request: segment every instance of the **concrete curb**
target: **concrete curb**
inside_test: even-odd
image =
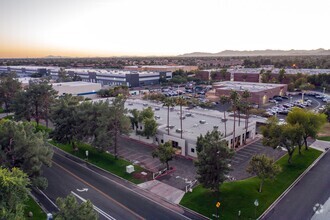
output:
[[[286,194],[288,194],[291,189],[309,172],[319,161],[319,160],[323,158],[323,156],[328,152],[323,152],[306,170],[286,189],[269,207],[256,219],[261,220],[284,198]]]

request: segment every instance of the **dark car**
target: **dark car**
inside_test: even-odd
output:
[[[289,97],[287,96],[281,96],[282,99],[289,99]]]
[[[274,100],[278,101],[282,101],[284,100],[280,97],[275,97]]]

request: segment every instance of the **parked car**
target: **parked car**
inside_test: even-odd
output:
[[[274,100],[278,101],[282,101],[284,100],[280,97],[275,97]]]

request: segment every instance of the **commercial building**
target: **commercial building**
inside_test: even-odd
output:
[[[172,72],[159,72],[137,71],[117,70],[113,69],[109,70],[105,69],[65,69],[68,73],[71,76],[75,75],[81,77],[82,81],[91,82],[96,82],[102,85],[125,85],[131,87],[137,87],[151,85],[155,85],[159,84],[161,79],[167,80],[172,78]]]
[[[101,84],[99,83],[93,83],[87,82],[78,81],[74,82],[54,83],[51,84],[53,88],[53,89],[57,91],[59,96],[67,94],[71,94],[75,96],[83,96],[87,98],[93,98],[97,97],[96,93],[101,89]]]
[[[58,74],[58,72],[60,69],[60,67],[54,67],[36,66],[0,66],[0,73],[16,72],[14,73],[16,73],[18,77],[29,77],[34,74],[38,74],[40,76],[49,76],[54,74]]]
[[[264,68],[237,68],[227,69],[227,74],[221,73],[221,69],[217,69],[203,70],[197,72],[195,76],[203,81],[207,81],[212,79],[216,81],[233,81],[256,82],[261,82],[261,75],[260,73],[262,70],[267,71],[271,71],[270,76],[271,78],[278,79],[280,68],[274,68],[266,67]],[[322,74],[330,74],[330,69],[285,69],[285,74],[290,75],[294,75],[300,73],[309,75]],[[284,78],[282,83],[289,83],[289,78]]]
[[[261,106],[269,101],[269,98],[273,98],[274,96],[278,95],[282,96],[286,94],[287,90],[287,84],[281,84],[259,83],[244,82],[226,81],[223,82],[217,82],[212,85],[212,91],[208,92],[207,96],[215,96],[218,100],[221,95],[230,96],[231,91],[237,91],[240,95],[246,90],[250,91],[251,96],[249,99],[249,103],[259,104],[257,105]]]
[[[138,100],[127,100],[125,107],[129,109],[136,109],[141,110],[149,106],[154,110],[155,118],[159,126],[155,137],[154,138],[154,143],[158,144],[162,144],[169,141],[171,142],[173,147],[177,149],[177,152],[184,156],[189,156],[195,158],[197,157],[196,146],[197,138],[201,135],[205,135],[208,131],[217,130],[223,134],[227,134],[223,137],[227,141],[228,147],[231,147],[233,139],[233,126],[234,124],[233,115],[227,113],[226,122],[226,132],[225,129],[225,121],[223,117],[223,113],[215,110],[197,109],[190,110],[185,107],[183,111],[183,130],[182,137],[181,139],[180,116],[180,111],[178,106],[171,108],[170,113],[170,125],[167,129],[167,107],[162,107],[162,104]],[[235,139],[236,138],[235,142],[237,147],[241,146],[246,136],[249,139],[254,139],[256,130],[256,121],[250,117],[247,129],[243,120],[239,123],[236,119]],[[143,125],[139,124],[139,130],[143,130]]]
[[[137,71],[149,71],[166,72],[172,72],[182,69],[180,70],[187,71],[187,72],[190,71],[198,70],[198,66],[178,66],[160,65],[147,65],[143,66],[126,66],[125,65],[124,70]]]
[[[151,85],[155,85],[159,84],[161,80],[165,81],[172,78],[172,71],[141,71],[129,70],[107,69],[94,69],[88,68],[84,69],[72,68],[65,68],[64,70],[71,76],[77,76],[81,77],[82,81],[89,82],[99,83],[102,85],[125,85],[131,87],[138,87]],[[60,67],[49,67],[27,66],[0,66],[0,73],[5,72],[9,72],[14,71],[20,77],[30,77],[37,72],[41,76],[51,76],[55,81],[58,77],[58,72],[60,71]]]

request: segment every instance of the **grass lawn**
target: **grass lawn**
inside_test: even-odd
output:
[[[26,203],[25,212],[26,219],[37,220],[46,219],[46,215],[40,207],[34,200],[32,197],[29,197],[29,199]],[[31,211],[33,213],[33,217],[28,217],[28,213]]]
[[[220,200],[221,204],[220,209],[220,219],[237,219],[238,211],[241,210],[241,219],[255,218],[255,212],[259,217],[302,172],[321,154],[321,152],[313,149],[308,150],[310,151],[303,151],[302,156],[298,155],[298,151],[295,152],[291,166],[287,162],[288,156],[286,155],[276,162],[278,164],[282,167],[282,171],[273,182],[269,181],[265,181],[262,193],[258,193],[258,189],[260,181],[258,178],[254,177],[239,181],[224,183],[220,189]],[[185,194],[180,204],[198,212],[208,217],[215,218],[211,215],[216,213],[216,206],[215,208],[216,201],[214,193],[206,189],[199,185],[190,193]],[[257,198],[259,202],[259,206],[255,210],[254,202]]]
[[[326,141],[330,141],[330,136],[321,136],[323,137],[319,137],[316,139]]]
[[[86,159],[86,155],[85,153],[87,149],[89,152],[88,161],[93,164],[108,171],[121,177],[136,184],[144,182],[151,176],[150,172],[146,171],[142,167],[134,165],[135,172],[131,174],[126,173],[126,165],[132,165],[132,163],[128,161],[119,158],[115,160],[114,156],[108,153],[101,152],[87,144],[78,144],[79,151],[74,152],[70,144],[62,144],[52,141],[50,143],[71,154],[83,159]],[[148,174],[146,178],[140,174],[143,170]]]

